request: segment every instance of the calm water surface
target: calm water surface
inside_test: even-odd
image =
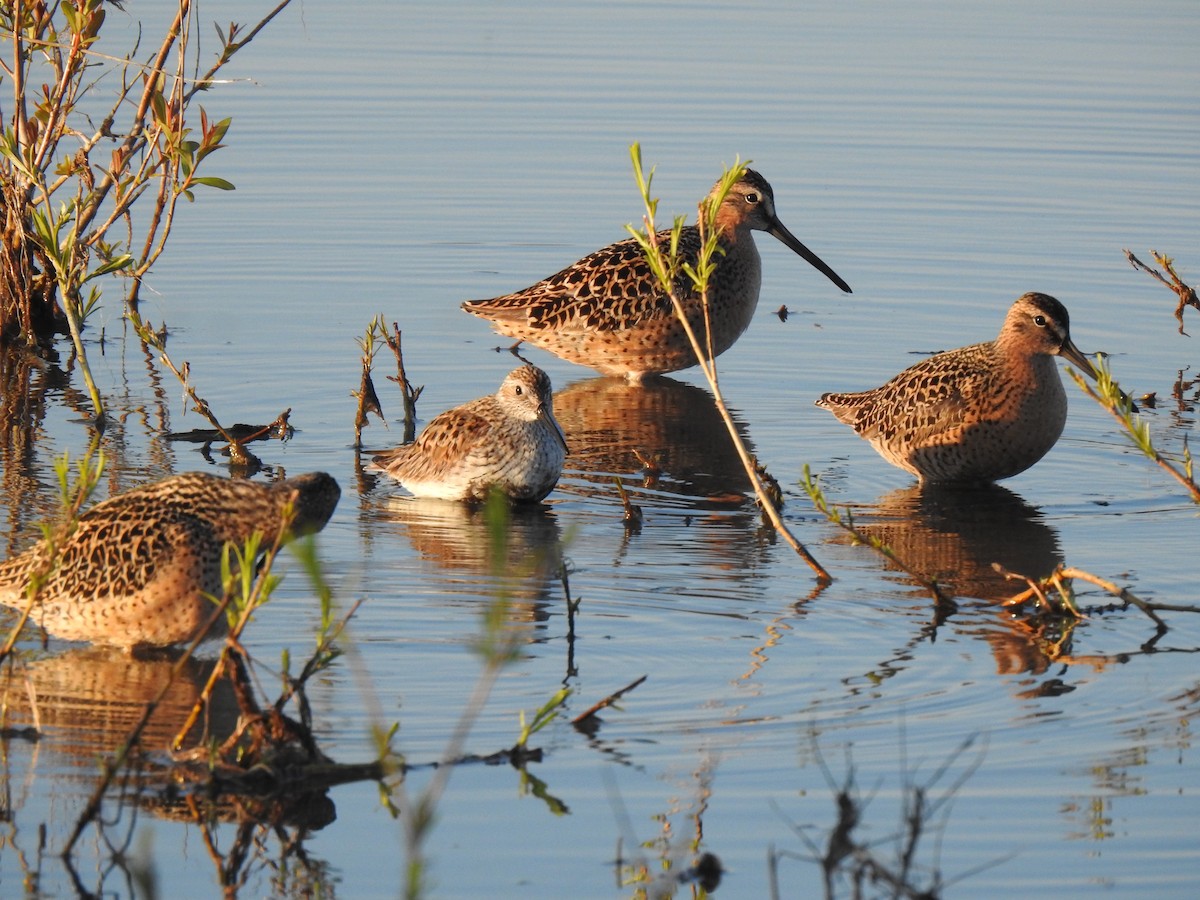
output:
[[[478,515],[407,501],[396,487],[358,477],[352,443],[359,335],[377,312],[399,323],[422,418],[494,389],[513,362],[458,302],[515,290],[612,240],[641,215],[627,148],[640,140],[665,216],[689,214],[726,163],[749,158],[774,185],[780,218],[855,288],[848,297],[763,235],[764,279],[758,319],[721,362],[722,386],[745,437],[785,490],[787,522],[837,579],[822,592],[793,553],[761,529],[740,468],[695,371],[633,389],[531,350],[556,384],[556,406],[575,453],[547,507],[513,520],[510,568],[562,542],[581,609],[570,630],[561,584],[545,571],[505,579],[525,648],[497,685],[466,747],[483,755],[513,744],[519,718],[566,684],[570,716],[645,674],[591,736],[561,722],[538,735],[537,791],[511,767],[465,766],[454,772],[429,848],[433,896],[609,897],[634,894],[613,884],[616,853],[685,865],[694,840],[726,866],[721,896],[766,896],[769,848],[789,852],[776,873],[783,897],[819,894],[821,868],[805,858],[836,823],[835,792],[850,775],[867,804],[859,834],[889,859],[909,784],[945,798],[916,858],[941,872],[950,896],[1195,896],[1200,884],[1193,718],[1200,695],[1200,618],[1170,613],[1167,634],[1090,588],[1080,598],[1091,614],[1070,632],[1037,630],[989,602],[1011,594],[990,562],[1038,575],[1065,561],[1160,602],[1196,604],[1196,509],[1073,385],[1067,434],[1041,464],[982,498],[929,497],[811,402],[825,390],[870,388],[927,353],[994,337],[1011,301],[1030,289],[1054,294],[1070,308],[1074,341],[1087,352],[1103,350],[1131,393],[1167,396],[1196,349],[1174,326],[1172,294],[1128,266],[1121,249],[1165,251],[1200,279],[1200,119],[1197,108],[1199,12],[1194,3],[945,4],[734,3],[426,4],[367,2],[290,8],[230,70],[239,80],[205,98],[210,115],[235,117],[228,146],[209,162],[239,189],[185,208],[143,309],[172,328],[169,350],[225,421],[268,421],[291,406],[296,438],[264,449],[264,461],[292,473],[325,468],[343,484],[343,502],[318,544],[341,603],[362,599],[350,653],[313,690],[323,748],[341,762],[371,757],[371,724],[401,722],[395,744],[413,764],[438,760],[480,671],[470,645],[495,587]],[[105,842],[129,838],[132,858],[152,866],[164,896],[215,896],[219,877],[199,831],[168,810],[125,811],[79,851],[77,884],[54,857],[90,791],[96,756],[117,744],[164,669],[53,643],[29,678],[44,702],[42,742],[8,740],[1,882],[8,896],[35,870],[34,894],[136,893]],[[390,896],[403,884],[403,835],[370,783],[331,791],[332,811],[304,842],[307,869],[268,834],[241,893]],[[119,421],[105,435],[110,490],[209,464],[189,445],[164,443],[161,431],[198,427],[174,380],[125,335],[113,290],[93,362]],[[72,401],[75,379],[50,390],[31,459],[5,458],[5,546],[23,548],[54,501],[52,459],[87,444]],[[953,584],[960,610],[940,621],[928,593],[823,522],[796,485],[805,463],[822,476],[828,495],[912,564]],[[308,648],[318,612],[296,566],[251,632],[251,650],[266,664]],[[1194,390],[1145,414],[1161,446],[1176,453],[1195,429]],[[400,404],[381,355],[376,379],[392,428],[371,423],[369,445],[398,443]],[[646,514],[639,534],[623,528],[616,475]],[[249,17],[246,4],[209,3],[201,24]],[[646,486],[633,450],[659,460],[662,478]],[[205,677],[202,665],[174,690],[184,707]],[[227,851],[234,827],[221,826],[213,840]]]

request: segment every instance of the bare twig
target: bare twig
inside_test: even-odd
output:
[[[1126,605],[1136,607],[1155,623],[1162,632],[1169,630],[1168,624],[1159,616],[1158,612],[1183,612],[1200,613],[1200,607],[1194,606],[1156,603],[1142,599],[1111,581],[1081,569],[1060,564],[1053,573],[1043,579],[1032,579],[1022,574],[1010,572],[995,562],[992,567],[1007,579],[1025,582],[1029,588],[1003,602],[1004,606],[1013,606],[1032,601],[1043,604],[1050,610],[1057,606],[1048,597],[1049,590],[1053,589],[1063,601],[1063,605],[1069,613],[1077,617],[1081,616],[1075,602],[1072,580],[1081,580],[1093,584],[1115,597]]]
[[[639,532],[642,525],[643,514],[640,508],[631,501],[620,478],[614,476],[614,481],[623,506],[623,521],[628,531]]]
[[[1180,334],[1188,334],[1184,331],[1183,314],[1185,306],[1191,306],[1200,310],[1200,301],[1195,290],[1181,279],[1175,270],[1173,259],[1162,254],[1155,250],[1150,251],[1155,260],[1166,272],[1169,278],[1141,261],[1129,250],[1125,248],[1124,252],[1128,260],[1134,268],[1145,272],[1157,280],[1177,295],[1179,301],[1174,313]]]
[[[415,440],[416,416],[416,403],[424,388],[420,386],[414,387],[408,379],[405,369],[401,345],[401,333],[396,322],[392,323],[391,333],[382,325],[383,319],[379,317],[384,338],[396,358],[397,368],[397,376],[393,377],[389,376],[389,380],[395,381],[401,387],[404,410],[404,444]]]
[[[165,344],[160,335],[147,326],[136,311],[131,309],[127,315],[140,339],[159,354],[160,361],[177,377],[192,403],[192,408],[209,422],[227,443],[231,462],[241,466],[255,466],[260,461],[244,446],[247,442],[257,439],[264,432],[269,432],[279,424],[279,420],[248,436],[238,437],[221,425],[206,400],[200,397],[190,382],[190,365],[185,361],[182,370],[176,367],[165,350]],[[285,422],[290,409],[279,417]]]
[[[612,693],[595,704],[587,710],[574,718],[571,724],[576,726],[589,719],[601,710],[612,705],[624,695],[641,685],[647,679],[648,675],[643,675],[624,687]]]

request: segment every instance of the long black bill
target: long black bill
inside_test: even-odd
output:
[[[791,249],[815,268],[846,293],[852,293],[850,286],[814,253],[795,237],[776,217],[766,231]]]

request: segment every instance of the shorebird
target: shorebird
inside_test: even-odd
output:
[[[31,610],[31,619],[57,638],[126,647],[164,647],[198,638],[216,609],[215,600],[222,598],[221,559],[225,544],[242,545],[255,531],[261,534],[264,549],[278,540],[323,529],[340,497],[340,488],[329,474],[317,472],[270,484],[215,477],[202,473],[181,474],[110,498],[84,512],[67,538],[53,549],[45,539],[0,566],[0,604],[23,610],[28,603],[28,587],[34,575],[45,575]],[[224,618],[215,623],[217,632],[224,630]]]
[[[509,373],[496,393],[469,402],[436,416],[414,442],[375,455],[370,466],[391,476],[417,497],[472,501],[485,499],[492,489],[498,489],[514,501],[540,502],[557,484],[568,451],[564,434],[554,417],[551,384],[545,372],[527,364]]]
[[[1054,445],[1063,431],[1067,413],[1067,398],[1053,358],[1059,355],[1095,379],[1095,368],[1070,340],[1068,311],[1057,299],[1041,293],[1026,293],[1012,305],[996,340],[936,354],[910,367],[880,387],[857,393],[826,393],[816,402],[868,441],[889,462],[917,476],[923,482],[989,482],[1016,475],[1039,461]]]
[[[463,307],[469,313],[490,320],[497,332],[538,346],[565,359],[611,375],[623,375],[636,382],[646,375],[677,371],[697,364],[696,357],[666,291],[652,272],[636,239],[629,238],[597,251],[524,290],[495,298],[464,302]],[[846,293],[852,289],[784,226],[777,216],[772,188],[760,174],[748,168],[722,200],[714,218],[720,242],[708,288],[708,306],[713,356],[727,350],[748,327],[758,302],[762,261],[750,232],[756,230],[771,234],[811,264]],[[704,302],[686,275],[680,274],[674,285],[694,331],[705,345]],[[683,227],[678,246],[681,261],[695,266],[702,244],[698,225]],[[671,231],[658,232],[659,245],[669,248]],[[718,200],[720,181],[700,206]]]

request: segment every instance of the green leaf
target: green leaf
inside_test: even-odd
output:
[[[127,268],[134,260],[133,255],[128,253],[111,259],[89,274],[88,279],[98,277],[109,273]]]
[[[212,187],[220,190],[231,191],[236,189],[234,184],[222,178],[209,176],[211,177],[199,177],[192,180],[192,184],[198,184]]]
[[[154,90],[151,97],[152,106],[155,120],[159,125],[165,125],[166,121],[166,107],[165,100],[160,90]]]
[[[231,117],[227,117],[213,125],[207,140],[208,144],[215,144],[220,142],[224,137],[230,126],[232,121]]]

